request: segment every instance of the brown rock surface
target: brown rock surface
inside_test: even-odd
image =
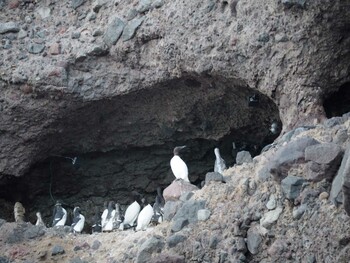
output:
[[[199,188],[192,184],[180,179],[181,180],[174,180],[168,187],[164,189],[163,194],[165,201],[177,201],[183,194],[194,191],[199,190],[197,189]]]

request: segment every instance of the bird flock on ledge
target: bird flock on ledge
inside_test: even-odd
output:
[[[165,201],[160,187],[157,187],[157,193],[153,206],[147,203],[146,199],[141,196],[142,195],[133,190],[131,194],[134,201],[126,208],[124,216],[121,212],[120,205],[113,201],[105,202],[102,216],[97,206],[92,222],[92,233],[101,232],[110,232],[114,230],[123,230],[132,228],[137,231],[144,230],[151,224],[149,223],[158,224],[163,221],[163,212]],[[180,151],[187,146],[176,146],[173,151],[174,155],[170,161],[171,169],[176,179],[174,180],[183,180],[190,183],[188,176],[188,168],[185,162],[180,158]],[[57,199],[53,212],[53,216],[52,227],[65,226],[67,219],[67,213],[66,209],[62,207],[62,202]],[[85,222],[85,216],[81,214],[81,210],[80,207],[76,206],[73,211],[73,218],[71,226],[71,232],[76,233],[81,233],[83,230]],[[214,166],[214,172],[222,173],[226,168],[225,161],[221,158],[218,147],[214,151],[216,158]],[[23,218],[25,210],[20,202],[15,203],[15,220],[19,222],[22,214]],[[42,219],[40,212],[36,213],[37,218],[36,225],[45,225]]]

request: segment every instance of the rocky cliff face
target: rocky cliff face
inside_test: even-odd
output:
[[[2,0],[0,31],[2,42],[0,69],[0,122],[0,169],[2,196],[12,201],[18,199],[33,204],[34,200],[49,198],[49,187],[56,194],[73,202],[109,197],[120,198],[131,188],[153,192],[158,184],[165,185],[173,179],[168,167],[172,149],[177,144],[189,144],[192,150],[186,158],[194,171],[189,175],[192,181],[203,179],[204,173],[212,168],[213,148],[218,145],[226,149],[222,152],[232,163],[231,146],[233,142],[255,154],[276,137],[268,130],[273,121],[281,122],[284,132],[296,126],[317,123],[325,118],[323,100],[341,87],[348,87],[350,59],[348,1],[212,1],[150,1],[86,1],[82,0],[62,1],[42,1]],[[81,157],[81,170],[77,171],[68,166],[70,161],[56,156]],[[248,98],[255,95],[260,99],[255,105],[249,105]]]
[[[349,158],[350,154],[349,141],[350,118],[348,113],[342,117],[332,118],[317,126],[294,129],[277,140],[271,147],[249,162],[231,167],[220,174],[208,173],[205,186],[199,190],[192,186],[189,192],[176,197],[169,189],[176,190],[176,184],[183,190],[191,184],[175,182],[163,194],[167,201],[164,208],[164,214],[166,221],[156,226],[150,226],[146,231],[118,230],[108,233],[98,233],[90,234],[90,228],[82,234],[74,234],[65,232],[63,227],[47,228],[43,226],[34,226],[30,223],[16,223],[0,220],[0,259],[4,262],[138,262],[162,263],[167,262],[220,262],[224,263],[253,262],[331,262],[344,263],[349,262],[350,241],[349,236],[350,221],[349,212]],[[273,170],[282,171],[279,178],[273,177]],[[88,219],[90,210],[86,209],[81,211]],[[346,198],[339,198],[342,194],[342,184]],[[50,221],[44,220],[46,224]]]

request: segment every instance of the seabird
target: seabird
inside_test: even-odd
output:
[[[102,224],[102,231],[112,231],[113,229],[113,224],[116,211],[115,208],[115,203],[114,201],[110,201],[108,205],[107,213],[106,216],[105,213],[106,209],[104,212],[102,216],[102,220],[104,221],[104,224]],[[104,216],[105,215],[105,217],[106,218],[103,218]]]
[[[102,230],[101,218],[99,209],[96,205],[95,210],[95,214],[92,219],[92,233],[101,232]]]
[[[218,148],[215,148],[214,151],[216,158],[214,166],[214,172],[218,172],[218,173],[222,174],[223,172],[226,168],[226,164],[223,158],[221,158],[220,153]]]
[[[72,229],[74,233],[81,233],[82,229],[83,230],[85,222],[85,217],[81,214],[80,213],[80,207],[75,207],[73,211],[73,222],[71,226]]]
[[[142,209],[138,216],[137,221],[136,231],[145,230],[147,230],[146,229],[150,222],[154,213],[152,206],[149,204]]]
[[[128,206],[125,212],[124,220],[122,224],[121,222],[119,229],[123,231],[125,227],[133,227],[141,209],[141,204],[140,206],[141,201],[140,198],[140,194],[135,191],[133,191],[132,194],[134,197],[134,202]]]
[[[40,212],[37,212],[36,214],[37,220],[35,224],[37,226],[45,226],[44,221],[43,223],[42,217]]]
[[[270,130],[272,134],[277,134],[278,132],[278,124],[275,120],[271,125]]]
[[[176,179],[182,179],[187,182],[189,182],[188,175],[188,169],[186,163],[180,158],[179,154],[180,150],[186,147],[187,146],[176,146],[173,151],[174,155],[171,160],[170,163],[171,169]]]
[[[257,106],[259,103],[259,96],[258,94],[254,94],[248,97],[248,106]]]
[[[164,211],[163,211],[165,203],[165,201],[161,191],[161,188],[159,187],[157,187],[157,195],[155,199],[155,202],[153,206],[154,215],[153,216],[153,222],[160,223],[163,221],[163,217]]]
[[[15,222],[20,223],[24,222],[25,220],[25,209],[22,204],[23,203],[17,202],[16,202],[14,206],[14,214]]]
[[[117,203],[115,206],[115,211],[116,211],[115,213],[113,225],[113,229],[118,229],[120,225],[122,222],[121,216],[120,205]]]
[[[64,226],[66,222],[67,218],[67,212],[62,206],[62,205],[61,201],[58,200],[55,205],[53,213],[54,217],[53,218],[53,222],[52,226]]]
[[[103,212],[101,216],[101,227],[102,227],[106,224],[106,220],[108,212],[108,203],[106,200],[104,203],[104,208]]]

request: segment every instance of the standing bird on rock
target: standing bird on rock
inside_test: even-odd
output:
[[[102,231],[112,231],[113,229],[113,225],[114,219],[116,212],[115,207],[115,203],[114,201],[110,201],[108,205],[108,206],[107,210],[104,211],[101,218],[102,218],[102,222],[104,222],[102,225]]]
[[[157,224],[162,222],[163,221],[163,217],[164,211],[163,211],[165,203],[165,201],[161,191],[161,188],[159,187],[157,187],[157,195],[155,199],[155,202],[153,206],[154,215],[153,216],[153,222],[155,222]]]
[[[173,151],[174,155],[170,162],[171,169],[176,179],[181,179],[187,182],[189,182],[188,175],[188,169],[186,163],[180,158],[179,154],[180,150],[181,150],[187,146],[176,146]]]
[[[120,225],[119,229],[122,230],[124,230],[124,228],[128,228],[133,227],[138,216],[140,212],[141,208],[141,196],[138,192],[134,191],[132,193],[135,201],[130,205],[127,208],[125,212],[124,220]]]
[[[150,222],[154,213],[152,206],[149,204],[147,204],[141,211],[138,216],[137,221],[136,231],[145,230],[147,230],[146,229]]]
[[[115,206],[115,212],[116,210],[113,223],[113,229],[118,229],[120,225],[122,222],[121,215],[120,206],[117,202]]]
[[[73,211],[73,222],[71,226],[73,232],[76,233],[81,233],[81,232],[83,229],[85,222],[85,217],[81,214],[80,213],[80,207],[75,207]]]
[[[16,202],[14,206],[14,214],[15,222],[17,223],[21,223],[25,221],[25,209],[22,204],[23,203],[17,202]]]
[[[97,233],[102,231],[101,218],[99,209],[96,205],[95,210],[95,214],[92,219],[92,233]]]
[[[226,168],[226,164],[224,159],[222,157],[221,159],[220,153],[218,148],[215,148],[214,151],[216,158],[214,166],[214,172],[218,172],[218,173],[222,174],[223,172]]]
[[[45,226],[44,221],[43,223],[42,217],[40,212],[37,212],[36,214],[37,220],[35,224],[37,226]]]
[[[57,200],[57,201],[54,208],[53,215],[53,222],[52,226],[64,226],[66,222],[67,218],[67,212],[62,206],[62,205],[61,201]]]
[[[108,201],[105,201],[104,204],[104,208],[103,212],[101,216],[101,227],[102,227],[106,224],[106,220],[108,212]]]

